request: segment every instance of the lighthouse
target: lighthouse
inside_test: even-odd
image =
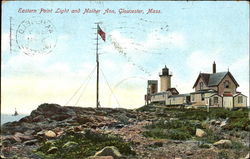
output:
[[[171,76],[172,76],[169,72],[169,70],[166,66],[165,64],[165,66],[162,70],[162,71],[159,76],[160,76],[160,91],[162,92],[167,91],[170,87],[171,89]]]

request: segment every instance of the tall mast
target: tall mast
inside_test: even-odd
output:
[[[10,53],[12,53],[12,17],[10,17],[10,32],[9,36],[10,42]]]
[[[98,26],[100,22],[95,23],[97,24],[97,28],[95,29],[97,29],[96,36],[97,34],[96,41],[97,39],[96,48],[96,56],[97,70],[97,77],[96,90],[97,88],[96,93],[96,108],[98,108],[100,104],[99,101],[99,61],[98,46]]]

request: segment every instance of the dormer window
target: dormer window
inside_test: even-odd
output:
[[[229,81],[225,81],[224,84],[224,88],[229,88],[230,86],[230,82]]]
[[[203,88],[203,82],[200,82],[200,90],[204,89]]]

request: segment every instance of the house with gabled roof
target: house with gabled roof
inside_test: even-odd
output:
[[[216,72],[216,65],[214,61],[213,66],[213,72],[211,73],[200,73],[197,78],[192,88],[196,91],[189,94],[191,94],[191,99],[192,105],[197,106],[201,106],[206,105],[222,107],[230,108],[242,106],[247,106],[247,97],[239,92],[236,91],[239,86],[239,85],[233,76],[229,71],[225,72]]]

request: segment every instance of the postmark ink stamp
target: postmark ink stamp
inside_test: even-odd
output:
[[[48,53],[52,52],[52,51],[56,46],[57,41],[56,34],[55,26],[52,24],[50,20],[39,17],[32,17],[22,21],[19,25],[16,32],[16,40],[18,47],[21,51],[22,52],[28,55],[48,54]]]

